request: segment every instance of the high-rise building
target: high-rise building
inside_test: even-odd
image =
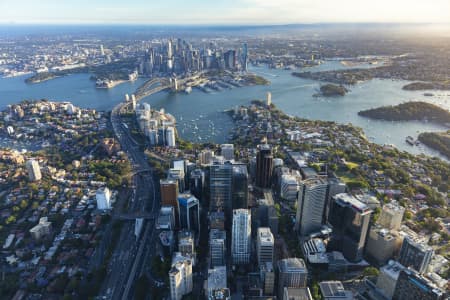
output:
[[[327,183],[324,179],[318,178],[311,178],[300,182],[298,197],[296,221],[295,228],[299,233],[300,235],[305,236],[320,230],[322,226],[323,214],[326,205]]]
[[[377,223],[378,223],[385,228],[389,229],[398,230],[400,229],[402,220],[405,210],[405,208],[397,204],[397,202],[393,201],[383,206],[379,217]]]
[[[167,179],[170,180],[177,181],[178,185],[178,190],[181,194],[182,193],[185,191],[185,177],[184,170],[177,169],[173,168],[172,168],[168,170],[168,172]]]
[[[192,263],[190,258],[184,257],[179,253],[175,253],[172,262],[172,266],[169,272],[170,292],[170,296],[171,300],[181,300],[183,296],[192,292],[193,284],[192,267]]]
[[[380,272],[377,281],[376,286],[381,292],[385,297],[387,299],[392,299],[400,272],[406,268],[396,261],[390,260],[387,265],[380,268]]]
[[[271,92],[267,92],[267,96],[266,103],[268,107],[270,107],[272,103],[272,99],[271,99],[272,97]]]
[[[193,266],[195,264],[196,259],[195,254],[194,241],[194,237],[191,231],[187,230],[183,230],[178,232],[178,250],[181,254],[182,256],[186,257],[191,258]]]
[[[184,194],[180,194],[178,198],[179,203],[180,215],[180,224],[181,228],[184,228],[195,232],[200,234],[200,207],[199,200],[191,194],[186,193]]]
[[[101,187],[103,188],[99,188],[96,192],[96,195],[97,209],[102,210],[106,210],[111,209],[111,194],[110,190],[106,187]]]
[[[412,269],[405,269],[400,272],[396,285],[393,297],[392,299],[397,300],[408,300],[412,299],[429,300],[443,300],[445,296],[445,293],[431,282]]]
[[[410,267],[420,273],[426,273],[429,265],[434,254],[433,248],[427,245],[424,239],[417,236],[406,236],[403,240],[398,260],[402,265],[406,267]]]
[[[271,184],[272,175],[273,167],[273,160],[272,149],[270,145],[266,144],[262,144],[258,146],[258,151],[256,161],[256,186],[263,188],[270,188]]]
[[[189,181],[189,188],[191,192],[195,197],[201,201],[204,199],[202,198],[205,186],[205,174],[203,170],[199,169],[194,169],[196,170],[191,171]]]
[[[308,287],[302,288],[293,288],[285,287],[284,290],[281,300],[313,300],[313,298]]]
[[[281,176],[280,185],[280,197],[287,201],[293,203],[298,200],[299,182],[298,177],[291,175],[286,174]]]
[[[367,256],[374,260],[375,263],[379,265],[383,265],[387,263],[394,255],[400,248],[402,243],[402,239],[397,231],[384,228],[379,225],[373,225],[369,232],[366,247],[366,252]]]
[[[166,145],[169,147],[175,147],[176,145],[175,128],[173,127],[167,127],[166,132]]]
[[[202,165],[208,165],[212,163],[215,155],[213,150],[205,149],[201,151],[198,156],[199,164]]]
[[[180,217],[178,197],[178,181],[175,180],[163,179],[160,182],[161,206],[170,206],[174,207],[175,215],[175,219],[176,225],[180,224]]]
[[[352,196],[344,193],[335,195],[333,204],[330,212],[329,221],[333,228],[333,234],[329,245],[331,249],[341,251],[346,259],[353,262],[360,261],[362,258],[371,214],[372,212],[369,207]]]
[[[36,160],[28,160],[26,163],[26,168],[28,172],[29,180],[32,181],[39,181],[42,177],[39,164]]]
[[[278,261],[278,297],[283,298],[284,288],[307,288],[307,282],[308,272],[304,261],[300,258],[286,258]]]
[[[232,164],[228,163],[221,164],[219,163],[215,163],[210,166],[210,211],[225,211],[229,208],[231,208],[232,196],[232,175],[233,171]]]
[[[247,166],[244,164],[233,164],[232,169],[233,167],[232,182],[232,204],[231,209],[248,208],[248,177]]]
[[[212,297],[216,296],[220,296],[215,294],[218,291],[224,291],[228,290],[228,293],[226,292],[225,291],[224,296],[228,294],[228,296],[229,295],[229,291],[227,287],[227,274],[226,267],[224,266],[219,266],[208,270],[208,277],[206,285],[206,291],[207,299],[215,299]]]
[[[323,220],[324,218],[324,223],[327,223],[334,196],[341,193],[345,193],[346,189],[346,185],[337,178],[336,178],[330,177],[332,178],[327,178],[328,183],[327,196],[327,203],[324,211],[324,215]]]
[[[322,295],[322,299],[327,300],[353,300],[354,298],[353,294],[351,291],[345,290],[343,285],[342,282],[338,281],[324,281],[319,283],[320,290]]]
[[[209,235],[210,258],[210,263],[212,267],[218,266],[222,266],[226,265],[226,260],[225,262],[226,254],[226,232],[222,230],[216,229],[211,229]]]
[[[234,160],[234,145],[232,144],[222,144],[221,147],[221,156],[223,156],[225,160],[231,161],[229,160]]]
[[[176,224],[175,215],[175,211],[174,207],[172,205],[168,206],[161,206],[161,207],[156,224],[156,228],[159,230],[164,230],[173,231],[175,228],[175,222]]]
[[[259,266],[260,270],[261,282],[262,280],[263,284],[264,295],[273,295],[274,291],[275,281],[275,274],[272,262],[267,262]]]
[[[238,209],[233,211],[232,234],[232,239],[231,250],[232,254],[233,264],[247,264],[250,262],[251,248],[251,215],[250,210],[246,209]]]
[[[261,266],[267,262],[273,263],[274,251],[274,238],[272,233],[269,228],[265,227],[260,227],[257,231],[257,253],[258,265]]]

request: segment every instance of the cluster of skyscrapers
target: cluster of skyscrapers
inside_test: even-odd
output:
[[[144,103],[136,108],[136,113],[137,121],[141,130],[148,139],[150,146],[159,146],[176,147],[176,129],[175,125],[176,121],[172,115],[165,113],[164,109],[158,110],[152,110],[148,103]]]
[[[248,49],[247,44],[243,44],[239,49],[224,50],[211,43],[208,46],[201,49],[194,48],[193,45],[181,39],[174,40],[170,39],[162,43],[147,50],[139,65],[139,73],[145,75],[150,76],[154,74],[180,74],[189,73],[212,69],[239,71],[246,71],[248,62]]]

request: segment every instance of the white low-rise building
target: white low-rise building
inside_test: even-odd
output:
[[[102,210],[106,210],[111,209],[111,194],[110,190],[106,187],[101,187],[103,188],[98,189],[96,193],[96,195],[97,209]]]

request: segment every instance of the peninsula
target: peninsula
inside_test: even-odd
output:
[[[450,113],[449,111],[438,106],[430,103],[418,101],[416,102],[413,101],[404,103],[393,106],[385,106],[358,112],[358,115],[374,119],[392,121],[402,121],[425,120],[444,125],[450,123]]]

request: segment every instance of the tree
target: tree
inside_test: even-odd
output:
[[[373,267],[366,267],[363,272],[363,275],[369,277],[375,277],[379,275],[379,270],[377,268]]]

